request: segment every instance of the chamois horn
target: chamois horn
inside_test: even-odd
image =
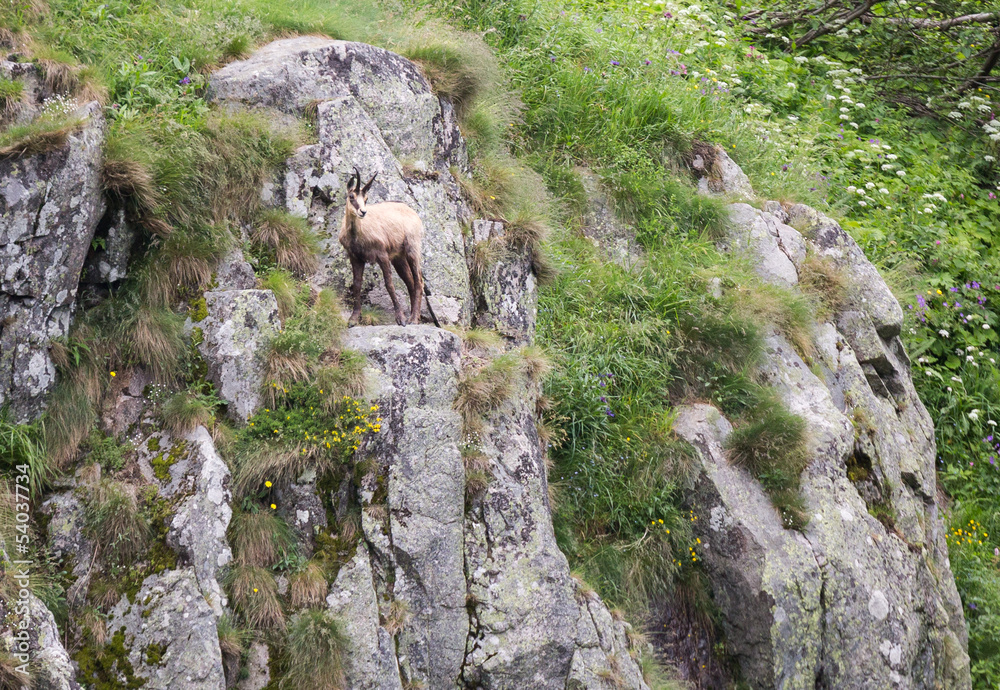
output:
[[[361,177],[357,167],[354,167],[356,177],[356,181],[354,190],[356,193],[360,192],[361,184]]]

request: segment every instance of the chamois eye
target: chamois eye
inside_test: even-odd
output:
[[[351,199],[354,199],[355,198],[355,194],[353,193],[351,193],[350,196]]]

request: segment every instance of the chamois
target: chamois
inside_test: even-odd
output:
[[[355,166],[354,173],[348,180],[347,201],[339,239],[349,258],[353,272],[353,291],[354,307],[348,325],[356,325],[360,318],[361,296],[364,268],[367,263],[377,264],[381,269],[387,291],[392,301],[397,324],[403,326],[407,323],[395,291],[390,268],[391,264],[405,284],[409,294],[410,304],[409,323],[419,323],[422,294],[431,294],[424,282],[420,263],[421,259],[422,223],[417,213],[403,202],[384,202],[366,206],[366,199],[377,173],[362,187],[360,173]],[[440,326],[428,299],[428,309],[435,326]]]

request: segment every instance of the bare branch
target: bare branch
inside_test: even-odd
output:
[[[843,15],[808,32],[793,44],[800,47],[807,44],[818,37],[837,31],[856,19],[867,13],[876,2],[876,0],[866,0],[853,10]]]
[[[972,23],[988,23],[1000,19],[1000,12],[987,12],[983,13],[972,14],[941,20],[906,18],[876,18],[890,24],[901,25],[919,29],[934,29],[943,30],[955,26]]]

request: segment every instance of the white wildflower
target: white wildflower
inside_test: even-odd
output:
[[[896,175],[900,177],[905,177],[906,173],[904,170],[900,170],[896,172]]]
[[[878,189],[878,191],[883,194],[888,194],[889,192],[890,191],[886,188],[883,187]]]
[[[979,416],[979,410],[977,409],[972,409],[968,414],[969,419],[973,421],[977,421]]]
[[[946,338],[950,337],[949,336],[949,332],[946,330],[942,329],[937,332],[943,337]]]

